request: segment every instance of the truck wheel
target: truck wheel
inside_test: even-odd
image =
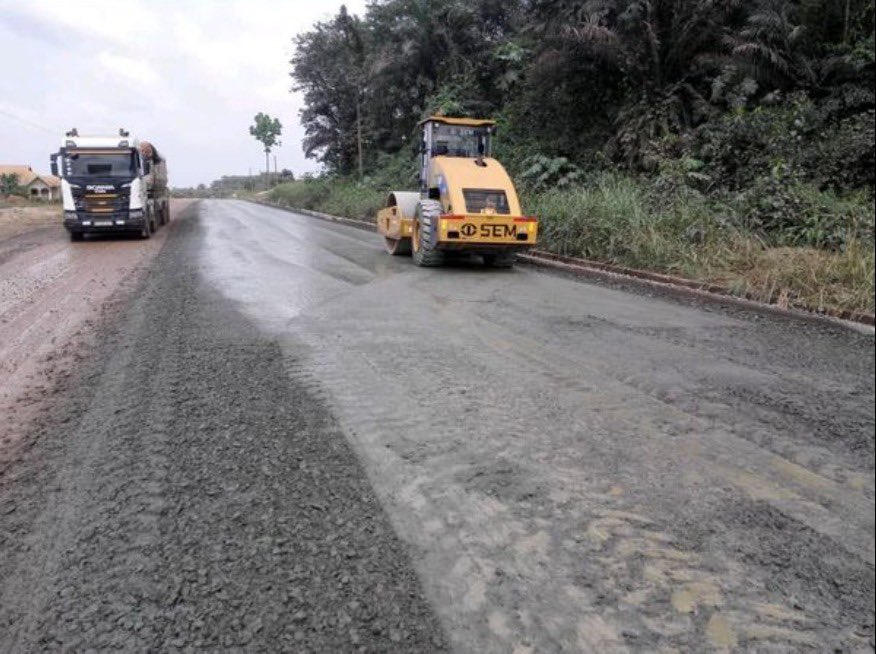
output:
[[[444,252],[436,249],[434,236],[438,226],[438,221],[442,208],[441,203],[435,200],[421,200],[417,206],[416,216],[413,222],[413,234],[411,240],[413,261],[419,267],[433,267],[442,265],[445,259]]]
[[[141,239],[147,239],[151,238],[152,232],[152,221],[151,217],[147,215],[144,220],[144,224],[140,231],[139,235]]]
[[[486,267],[495,268],[512,268],[515,262],[515,255],[511,252],[501,252],[482,255],[483,260]]]
[[[84,233],[82,232],[70,232],[70,240],[73,242],[80,242],[84,240]]]
[[[397,256],[410,255],[412,250],[411,239],[407,238],[393,239],[385,236],[385,246],[387,251],[392,255]]]
[[[170,221],[171,217],[169,202],[165,202],[162,213],[163,217],[163,224],[167,225]]]

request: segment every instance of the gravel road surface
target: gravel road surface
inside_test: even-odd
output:
[[[405,545],[397,538],[344,435],[314,389],[287,376],[276,339],[264,336],[201,280],[196,257],[202,244],[200,222],[190,215],[172,222],[167,242],[118,323],[100,327],[73,383],[61,384],[55,408],[42,403],[42,413],[0,478],[0,652],[67,651],[311,651],[421,652],[446,650],[445,637],[423,595]]]
[[[874,640],[874,335],[718,309],[527,270],[495,271],[467,261],[442,269],[416,269],[408,259],[386,256],[377,235],[241,201],[203,201],[171,226],[166,243],[116,321],[104,320],[89,356],[65,379],[50,381],[57,401],[32,420],[15,458],[0,475],[0,651],[112,649],[165,651],[190,648],[313,651],[603,652],[608,651],[871,651]]]

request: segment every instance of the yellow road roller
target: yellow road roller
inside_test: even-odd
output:
[[[516,252],[532,247],[537,241],[538,222],[535,217],[523,215],[513,183],[502,165],[491,156],[491,140],[496,130],[495,122],[491,120],[431,116],[420,123],[422,134],[420,161],[420,192],[391,192],[385,207],[377,215],[378,231],[384,236],[387,250],[394,255],[410,255],[417,266],[439,266],[453,253],[479,254],[488,267],[512,267]]]

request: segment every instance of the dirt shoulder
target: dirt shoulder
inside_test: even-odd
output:
[[[36,230],[56,227],[60,229],[61,225],[61,208],[57,205],[46,205],[44,206],[0,207],[0,241]]]
[[[47,209],[27,207],[3,210],[3,220],[9,236],[0,239],[0,411],[6,419],[0,425],[0,469],[14,456],[31,420],[49,403],[54,402],[63,380],[67,379],[95,342],[98,325],[115,317],[149,269],[154,258],[165,242],[169,230],[162,229],[147,241],[130,238],[108,237],[71,244],[66,232]],[[177,218],[188,204],[175,201],[172,211]]]

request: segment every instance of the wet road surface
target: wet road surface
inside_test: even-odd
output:
[[[200,210],[206,233],[202,254],[203,272],[210,283],[277,339],[286,355],[289,375],[320,390],[363,463],[398,532],[411,547],[428,596],[459,651],[594,651],[667,648],[854,648],[872,645],[874,585],[874,342],[870,335],[694,306],[525,270],[495,271],[468,264],[439,270],[416,269],[408,259],[388,257],[377,235],[243,202],[206,202]]]
[[[204,201],[171,227],[166,244],[117,324],[105,328],[91,355],[27,434],[28,448],[0,478],[0,650],[79,649],[279,649],[299,651],[400,651],[543,652],[866,649],[873,646],[874,566],[874,335],[715,309],[518,268],[504,272],[465,262],[442,269],[416,269],[408,259],[388,257],[375,234],[239,201]]]

